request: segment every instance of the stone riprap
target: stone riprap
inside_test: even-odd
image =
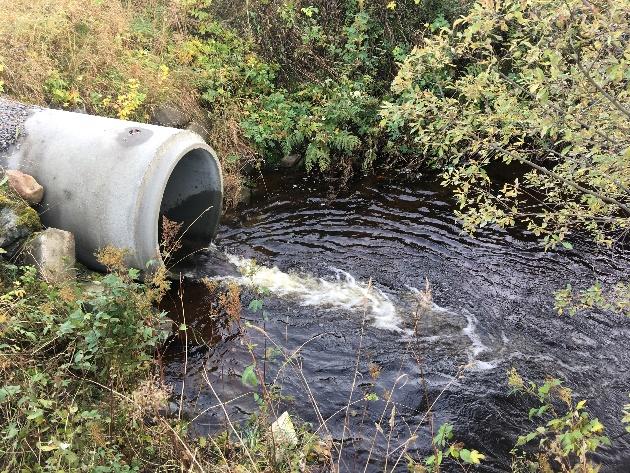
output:
[[[38,108],[36,107],[25,105],[8,99],[4,97],[0,97],[0,154],[16,143],[22,132],[22,126],[31,113]]]

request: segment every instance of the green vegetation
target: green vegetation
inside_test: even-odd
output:
[[[630,4],[626,1],[605,2],[597,7],[583,1],[506,1],[477,3],[469,13],[425,40],[406,57],[392,85],[398,99],[383,105],[384,123],[392,133],[403,135],[443,172],[445,184],[454,186],[461,210],[458,214],[469,232],[488,223],[506,227],[522,222],[550,248],[562,243],[569,249],[568,235],[579,232],[587,233],[598,243],[612,245],[616,237],[628,229],[630,222],[630,141],[626,127],[630,112],[630,67],[626,33],[630,24]],[[506,164],[519,162],[526,167],[526,172],[501,184],[494,182],[487,168],[496,161]]]
[[[260,414],[216,437],[191,438],[187,431],[187,423],[169,407],[173,390],[161,382],[159,376],[160,350],[167,334],[163,329],[166,314],[153,307],[169,286],[160,270],[150,281],[137,282],[138,271],[123,268],[124,252],[109,248],[100,253],[100,261],[112,270],[107,276],[91,275],[91,279],[54,286],[41,281],[32,267],[19,267],[6,263],[0,265],[0,437],[0,472],[39,471],[43,472],[78,471],[101,473],[112,472],[201,471],[296,471],[297,466],[320,462],[318,437],[308,432],[303,424],[297,423],[295,443],[281,449],[271,438],[266,403],[261,403]]]
[[[408,457],[408,465],[409,469],[412,473],[439,472],[444,459],[451,458],[465,470],[464,465],[479,465],[486,456],[475,450],[469,450],[460,442],[453,441],[453,424],[446,423],[441,425],[432,440],[432,447],[437,452],[425,459],[424,464],[416,462],[412,458]]]
[[[0,91],[25,102],[148,122],[162,105],[173,106],[209,127],[209,140],[221,156],[226,174],[227,203],[234,205],[247,167],[273,165],[290,153],[304,156],[303,167],[315,177],[337,177],[343,186],[355,174],[382,168],[406,174],[437,171],[459,202],[458,217],[470,234],[482,226],[526,226],[549,249],[571,250],[580,237],[611,248],[630,231],[630,0],[533,0],[410,0],[367,2],[363,0],[129,0],[0,0]],[[91,280],[50,286],[37,278],[34,269],[2,262],[0,269],[0,453],[2,471],[309,471],[306,465],[331,463],[331,446],[297,421],[296,441],[279,457],[271,427],[281,395],[265,383],[255,358],[242,374],[242,382],[254,390],[260,410],[250,421],[216,437],[191,438],[182,417],[168,412],[172,394],[158,377],[165,314],[154,307],[168,287],[163,271],[141,284],[136,270],[124,268],[119,253],[109,248],[99,256],[111,273]],[[540,424],[517,440],[513,455],[513,471],[597,472],[591,455],[608,442],[602,427],[557,379],[530,384],[511,371],[511,388],[538,401],[529,417]],[[622,281],[612,287],[594,286],[577,292],[570,285],[555,294],[559,314],[594,308],[630,313],[630,283]],[[439,471],[443,462],[469,470],[485,459],[483,454],[454,441],[454,426],[444,423],[430,442],[435,453],[424,460],[407,458],[410,471]],[[218,316],[240,324],[240,296],[234,288],[216,294]],[[11,206],[32,230],[40,227],[35,211],[6,192],[4,182],[0,190],[0,206]],[[388,400],[378,429],[386,428],[386,411],[395,419],[395,409]],[[630,426],[630,403],[620,415]],[[369,392],[361,402],[379,400],[376,392]],[[255,299],[249,309],[262,310],[262,301]],[[293,356],[280,351],[288,365]]]
[[[538,399],[539,405],[529,410],[529,419],[542,421],[535,430],[519,437],[514,448],[512,469],[515,473],[535,471],[547,472],[552,471],[594,473],[599,470],[599,466],[591,461],[590,456],[602,446],[611,445],[610,440],[603,434],[604,426],[587,412],[585,399],[574,404],[572,390],[563,386],[560,380],[552,378],[546,380],[540,386],[532,382],[526,383],[514,368],[508,374],[508,382],[512,389],[512,393],[519,393]],[[537,440],[538,448],[533,452],[521,451],[526,445],[536,443]],[[558,410],[559,406],[567,410],[564,414]]]
[[[183,13],[176,3],[136,2],[110,2],[69,0],[61,2],[38,1],[1,2],[4,13],[0,21],[0,42],[2,49],[0,61],[4,66],[2,73],[6,93],[26,102],[72,109],[85,107],[87,111],[126,119],[147,120],[152,106],[161,102],[172,100],[180,90],[184,96],[178,100],[194,100],[194,94],[188,99],[185,71],[170,68],[175,60],[171,46],[180,40],[176,26]]]

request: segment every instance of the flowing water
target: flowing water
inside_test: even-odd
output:
[[[450,193],[433,178],[420,179],[412,186],[376,178],[363,179],[335,197],[305,177],[271,174],[261,184],[250,207],[228,216],[223,222],[215,250],[199,256],[190,273],[196,277],[209,276],[241,285],[244,306],[264,287],[263,310],[245,310],[241,326],[249,322],[265,330],[248,329],[246,338],[234,325],[212,316],[205,286],[185,283],[181,302],[174,294],[173,303],[190,330],[172,341],[165,360],[165,374],[176,394],[184,393],[182,409],[196,433],[211,433],[226,428],[225,415],[216,397],[223,401],[231,420],[244,419],[257,409],[251,390],[241,383],[241,372],[252,363],[251,344],[266,381],[279,384],[285,397],[281,409],[296,413],[324,435],[343,441],[341,471],[380,471],[404,468],[401,443],[415,456],[430,455],[431,417],[434,423],[452,422],[457,439],[487,455],[480,471],[509,471],[510,450],[518,434],[536,427],[526,419],[531,400],[508,394],[506,371],[515,366],[524,377],[541,382],[548,374],[563,379],[605,424],[614,443],[598,457],[607,472],[630,472],[630,441],[619,421],[630,390],[630,319],[614,314],[591,312],[570,318],[554,313],[552,292],[568,284],[583,288],[596,279],[606,283],[627,277],[630,260],[622,251],[603,251],[576,243],[574,250],[544,251],[527,232],[486,229],[473,238],[463,234],[454,217]],[[295,355],[289,365],[270,348],[275,346]],[[386,396],[397,406],[393,420]],[[368,393],[375,393],[379,400],[361,401]],[[427,281],[433,298],[427,296]]]

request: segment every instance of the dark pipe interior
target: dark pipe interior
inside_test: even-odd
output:
[[[161,205],[159,225],[159,239],[163,257],[168,258],[170,262],[175,262],[188,255],[208,246],[216,234],[220,216],[222,199],[220,173],[217,163],[211,154],[205,149],[194,149],[184,155],[173,170],[166,186]],[[163,217],[181,225],[179,233],[176,237],[164,235]],[[176,241],[181,237],[181,247],[174,253],[171,248],[164,248],[162,243]]]

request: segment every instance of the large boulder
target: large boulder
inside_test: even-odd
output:
[[[9,186],[23,199],[31,205],[39,204],[43,198],[44,193],[44,189],[33,177],[18,170],[7,170],[5,174],[8,180]]]
[[[76,260],[75,251],[75,241],[72,233],[58,229],[53,228],[49,228],[36,234],[33,238],[28,241],[23,250],[23,258],[25,263],[35,266],[43,279],[51,283],[60,283],[75,277],[75,264]]]
[[[204,119],[196,118],[186,127],[186,129],[195,133],[199,135],[204,141],[209,142],[210,140],[210,135],[212,127],[211,123],[208,119]]]
[[[303,160],[303,156],[298,154],[290,154],[285,156],[281,159],[279,163],[280,167],[287,168],[294,168],[299,166]]]

